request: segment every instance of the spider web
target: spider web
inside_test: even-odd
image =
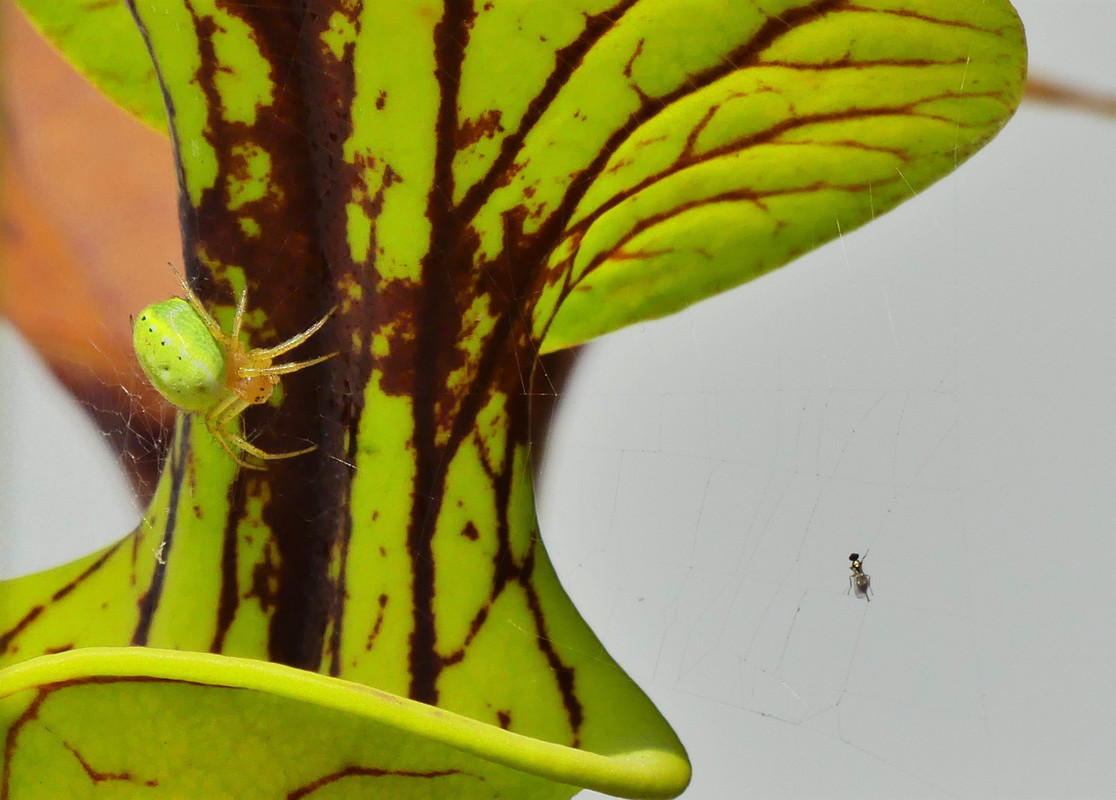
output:
[[[693,757],[695,776],[685,800],[755,797],[1089,797],[1113,794],[1116,699],[1112,682],[1116,597],[1110,578],[1116,512],[1110,487],[1116,471],[1113,254],[1116,171],[1110,122],[1026,107],[999,138],[959,173],[891,214],[774,274],[671,318],[616,333],[587,351],[562,399],[539,495],[542,533],[568,592],[613,654],[670,719]],[[107,443],[6,327],[0,327],[0,578],[53,566],[119,539],[141,513]],[[1085,84],[1115,74],[1110,49],[1081,45],[1116,14],[1112,3],[1020,1],[1036,63],[1044,52],[1060,74],[1076,53]],[[875,593],[870,604],[848,594],[848,553],[861,553]],[[122,420],[130,430],[141,403],[136,398]]]

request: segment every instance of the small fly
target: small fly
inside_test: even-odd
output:
[[[849,577],[850,586],[849,591],[855,590],[855,594],[858,598],[862,597],[870,602],[869,592],[870,590],[870,576],[865,573],[862,568],[863,560],[858,553],[853,553],[849,555],[851,575]],[[869,552],[865,551],[865,558]]]

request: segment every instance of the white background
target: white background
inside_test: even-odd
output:
[[[794,797],[917,798],[1087,798],[1116,796],[1116,492],[1116,121],[1029,103],[995,141],[954,175],[885,217],[773,274],[673,317],[608,336],[583,356],[557,418],[539,504],[545,541],[574,600],[618,660],[651,694],[688,746],[696,773],[685,800]],[[0,333],[0,575],[9,576],[64,562],[121,536],[139,514],[104,442],[5,326]],[[1116,0],[1017,0],[1028,33],[1033,73],[1116,93]],[[847,595],[848,554],[870,550],[864,565],[875,591],[871,604]]]

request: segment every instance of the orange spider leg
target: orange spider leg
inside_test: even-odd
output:
[[[240,437],[227,431],[227,426],[248,406],[236,393],[229,391],[225,397],[211,408],[205,417],[206,427],[214,439],[234,462],[244,467],[255,469],[261,468],[249,463],[240,458],[233,448],[231,442]]]
[[[206,424],[208,429],[218,443],[234,462],[246,468],[259,470],[263,468],[242,458],[237,449],[263,460],[273,460],[290,458],[316,450],[316,444],[300,450],[278,453],[269,453],[248,442],[241,434],[229,431],[228,426],[236,422],[239,416],[250,404],[234,392],[230,392],[228,396],[215,406],[206,417]]]
[[[335,305],[324,316],[308,329],[271,348],[261,348],[253,351],[253,359],[272,359],[295,348],[315,333],[325,324],[336,309]],[[317,361],[304,362],[308,365]],[[334,353],[324,358],[331,357]]]
[[[247,300],[247,286],[241,293],[236,307],[231,334],[226,337],[226,341],[230,343],[233,348],[237,348],[243,350],[251,350],[240,341],[240,336],[243,319],[245,313]]]
[[[303,361],[261,367],[245,366],[239,367],[237,371],[240,376],[248,378],[254,377],[277,376],[291,373],[327,360],[335,356],[337,351],[326,355]],[[252,361],[257,360],[253,354]]]
[[[183,277],[172,265],[172,269],[178,279],[186,294],[186,299],[218,342],[227,343],[229,339],[216,320],[208,311]],[[242,301],[246,301],[246,292],[242,297]]]

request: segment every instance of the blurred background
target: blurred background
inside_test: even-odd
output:
[[[1116,124],[1111,103],[1050,103],[1050,90],[1033,94],[999,137],[956,173],[884,217],[772,274],[667,319],[626,329],[585,349],[561,395],[540,477],[542,534],[570,595],[620,663],[653,697],[691,751],[695,778],[684,798],[1095,798],[1116,796],[1116,589],[1110,575],[1116,560]],[[154,467],[160,410],[134,367],[111,381],[82,365],[129,350],[129,314],[175,291],[166,261],[178,262],[169,148],[152,132],[110,133],[104,153],[77,150],[104,135],[58,123],[77,106],[109,115],[45,55],[23,55],[35,42],[6,9],[4,36],[7,139],[17,157],[5,174],[5,299],[39,290],[35,300],[5,301],[0,330],[0,578],[56,565],[119,538],[139,519],[139,499]],[[1102,96],[1116,97],[1116,0],[1015,0],[1028,32],[1032,76]],[[108,168],[132,181],[111,204],[84,197],[82,163]],[[870,603],[848,594],[849,553],[860,552],[874,592]],[[110,288],[90,275],[125,258],[138,266],[125,285]],[[99,205],[116,238],[95,237],[81,204]],[[127,442],[101,435],[95,419],[125,414]],[[58,91],[50,97],[18,92],[33,70]],[[36,234],[56,243],[47,256],[22,250]],[[30,176],[48,160],[58,180]],[[116,455],[128,449],[132,483]]]

